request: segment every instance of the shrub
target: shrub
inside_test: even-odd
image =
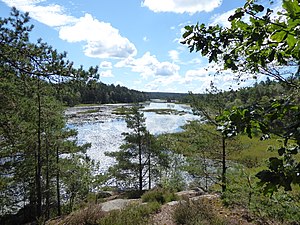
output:
[[[70,214],[61,224],[68,225],[97,225],[98,223],[97,221],[105,215],[105,212],[102,211],[100,205],[92,204],[89,205],[89,206],[83,209],[79,210],[76,211]]]
[[[148,191],[141,196],[143,202],[155,202],[155,201],[161,204],[163,204],[167,202],[173,201],[178,199],[178,198],[174,193],[164,189],[158,188],[159,189],[155,189]]]
[[[212,204],[208,202],[208,200],[204,198],[199,199],[195,201],[187,200],[181,202],[176,208],[174,212],[174,219],[176,223],[176,224],[195,225],[208,225],[212,224],[217,225],[225,225],[230,223],[220,216],[214,208]]]

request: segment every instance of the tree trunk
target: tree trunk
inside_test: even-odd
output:
[[[38,78],[37,102],[38,100],[38,123],[37,136],[38,142],[36,154],[36,161],[37,159],[36,166],[36,185],[37,205],[37,218],[41,217],[42,213],[42,199],[41,180],[41,170],[42,166],[41,157],[41,150],[42,146],[41,145],[41,107],[40,88],[40,82]]]
[[[60,192],[60,178],[59,161],[59,146],[57,146],[56,151],[56,167],[57,165],[56,172],[56,183],[57,199],[57,215],[60,216],[61,216],[61,209]]]
[[[222,138],[222,192],[225,192],[226,190],[226,168],[227,170],[226,165],[226,140],[224,136]]]
[[[141,140],[139,140],[138,149],[139,147],[139,190],[142,191],[143,187],[143,178],[142,171],[143,173],[142,160],[142,151]],[[139,139],[141,139],[140,136],[139,134]]]
[[[46,218],[44,219],[48,220],[50,217],[50,210],[49,212],[50,208],[50,186],[49,169],[50,171],[49,164],[49,144],[47,140],[47,137],[46,140],[46,206],[45,211],[46,209],[45,214]]]
[[[148,179],[149,179],[148,182],[149,188],[148,188],[150,191],[151,187],[151,143],[150,136],[149,132],[147,132],[147,136],[148,138],[147,142],[147,146],[149,154],[148,165],[148,172],[149,170],[148,174],[149,172]]]

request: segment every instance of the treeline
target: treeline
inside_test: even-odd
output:
[[[101,82],[97,81],[97,79],[92,79],[88,81],[84,81],[72,80],[59,85],[65,89],[69,89],[70,91],[62,96],[63,102],[69,106],[73,106],[79,104],[97,104],[118,103],[126,103],[143,102],[149,100],[149,97],[147,93],[134,90],[118,85],[115,86],[114,84],[108,85]]]
[[[190,93],[190,95],[184,97],[180,101],[191,104],[195,98],[202,103],[206,103],[208,108],[210,104],[213,107],[214,104],[219,104],[219,107],[223,109],[227,109],[234,106],[239,107],[243,107],[250,106],[255,104],[263,106],[268,105],[272,100],[281,98],[283,96],[288,96],[293,93],[293,89],[285,82],[276,80],[271,80],[268,76],[265,80],[258,82],[260,83],[256,82],[253,86],[239,88],[238,90],[222,91],[213,86],[211,89],[207,89],[207,93],[203,94]]]
[[[162,99],[167,101],[170,102],[175,100],[176,101],[182,102],[184,98],[188,96],[188,93],[178,93],[162,92],[146,92],[149,98],[152,99]]]
[[[69,92],[66,92],[61,96],[64,103],[69,106],[73,106],[79,104],[97,104],[120,103],[135,103],[147,101],[151,99],[162,99],[170,102],[172,101],[183,102],[188,95],[188,93],[178,93],[156,92],[143,92],[127,88],[123,86],[111,84],[110,85],[102,83],[96,79],[90,79],[89,81],[81,80],[72,80],[58,85],[65,90],[69,90]]]

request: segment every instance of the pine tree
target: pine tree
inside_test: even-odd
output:
[[[70,131],[66,127],[61,100],[57,98],[59,83],[73,78],[78,75],[89,76],[97,71],[92,69],[88,72],[73,69],[72,63],[65,59],[66,53],[59,53],[49,45],[39,40],[35,43],[29,42],[29,34],[33,27],[25,25],[29,22],[29,14],[21,14],[14,8],[10,17],[6,19],[0,18],[0,30],[1,34],[0,41],[0,75],[1,79],[0,86],[0,172],[0,195],[1,199],[0,210],[1,216],[11,212],[15,213],[18,209],[23,208],[23,222],[48,219],[50,216],[51,206],[56,205],[60,215],[60,206],[61,178],[62,174],[60,170],[61,164],[60,159],[62,154],[74,154],[86,151],[86,146],[77,146],[76,137],[76,132]]]
[[[120,147],[120,151],[105,153],[109,156],[114,157],[117,162],[116,164],[109,168],[109,172],[113,178],[115,178],[118,186],[122,186],[124,188],[134,188],[142,191],[148,183],[148,187],[151,188],[152,178],[155,175],[157,179],[159,174],[158,169],[161,166],[168,167],[168,158],[166,152],[160,149],[154,136],[149,133],[146,128],[144,114],[140,110],[138,106],[133,106],[125,118],[129,132],[123,133],[125,143]]]

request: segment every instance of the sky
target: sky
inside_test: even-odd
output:
[[[199,23],[210,25],[219,24],[223,26],[229,26],[228,18],[237,7],[243,6],[245,0],[0,0],[0,18],[8,17],[13,6],[22,12],[28,12],[31,18],[30,23],[35,26],[31,34],[31,39],[34,43],[39,37],[60,52],[67,51],[67,58],[74,62],[75,67],[83,66],[86,70],[91,66],[99,66],[100,81],[107,84],[119,85],[141,91],[153,91],[186,93],[190,91],[194,93],[203,93],[210,86],[211,80],[219,89],[226,90],[230,88],[236,89],[241,86],[252,85],[257,81],[251,79],[239,85],[230,71],[226,71],[221,75],[215,75],[217,66],[208,66],[208,60],[197,52],[190,53],[188,47],[180,43],[184,30],[184,26]]]

